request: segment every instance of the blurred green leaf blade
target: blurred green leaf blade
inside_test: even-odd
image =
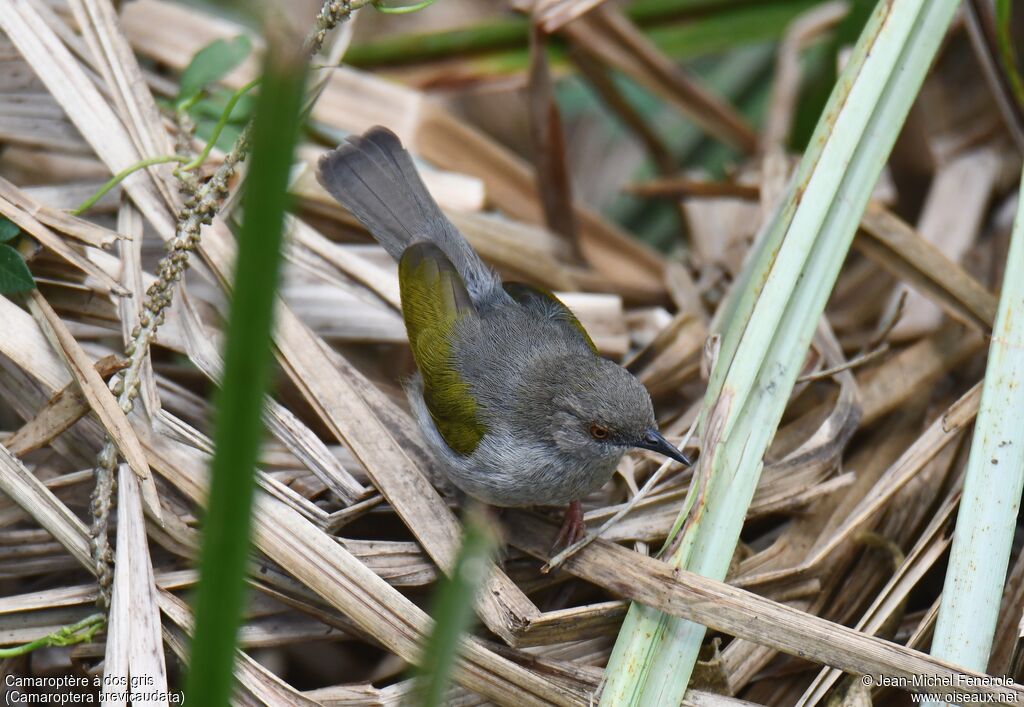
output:
[[[191,101],[207,86],[223,78],[248,57],[252,48],[250,39],[244,35],[240,35],[230,40],[218,39],[207,45],[197,53],[181,75],[177,103],[181,105]]]
[[[426,707],[441,707],[459,651],[461,637],[471,628],[474,616],[475,597],[486,578],[495,548],[495,538],[482,513],[467,513],[462,543],[453,572],[440,585],[437,591],[433,613],[434,629],[424,647],[423,660],[418,670],[420,703]]]
[[[263,431],[262,417],[263,397],[270,379],[272,314],[280,268],[284,219],[288,204],[287,184],[300,126],[306,63],[298,58],[298,47],[279,47],[272,42],[265,57],[263,80],[267,90],[259,95],[252,134],[251,167],[245,183],[234,288],[226,336],[224,377],[217,398],[209,504],[204,518],[195,632],[185,692],[202,704],[227,705],[231,694],[236,640],[244,603],[246,567],[250,549],[251,512],[255,482],[254,472]]]

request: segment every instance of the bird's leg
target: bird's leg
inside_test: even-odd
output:
[[[552,547],[552,551],[569,546],[581,539],[585,534],[585,526],[581,502],[578,500],[573,500],[566,508],[562,525],[557,535]]]

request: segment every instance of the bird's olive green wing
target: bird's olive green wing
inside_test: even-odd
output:
[[[569,308],[551,292],[545,289],[519,282],[507,282],[502,284],[505,290],[514,300],[543,317],[564,323],[569,331],[580,336],[585,344],[596,354],[598,349],[583,326]]]
[[[468,385],[462,378],[454,364],[452,340],[457,322],[464,318],[477,316],[462,279],[442,250],[432,243],[421,242],[412,245],[404,251],[399,263],[399,278],[403,315],[412,352],[424,382],[424,399],[437,429],[451,450],[467,456],[473,452],[486,430],[477,417],[476,404]]]

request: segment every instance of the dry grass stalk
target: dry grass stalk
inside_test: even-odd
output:
[[[141,499],[142,493],[139,483],[128,466],[123,464],[119,466],[118,491],[118,519],[116,560],[105,659],[106,674],[125,680],[131,675],[152,677],[152,686],[157,692],[167,691],[167,680],[160,625],[159,606],[149,552]]]

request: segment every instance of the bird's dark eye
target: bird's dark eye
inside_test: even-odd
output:
[[[607,428],[595,422],[590,424],[589,432],[592,437],[597,440],[606,440],[609,436],[609,432]]]

